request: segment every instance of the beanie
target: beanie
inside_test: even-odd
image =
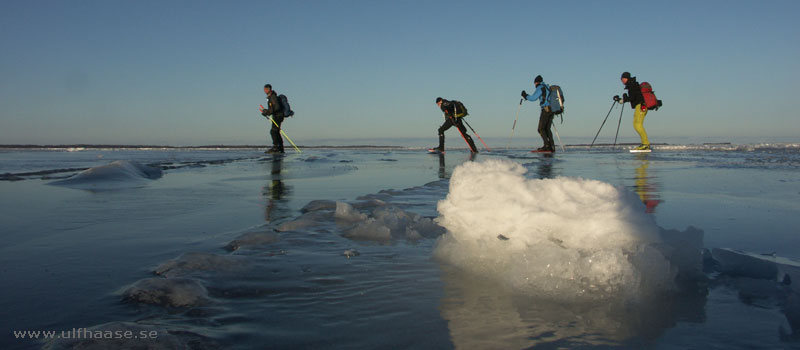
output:
[[[623,72],[620,79],[625,78],[630,79],[631,77],[631,73],[627,72]]]
[[[535,83],[539,83],[543,82],[543,79],[541,75],[537,75],[534,80]]]

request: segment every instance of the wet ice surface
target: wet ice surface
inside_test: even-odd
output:
[[[797,283],[786,282],[798,274],[793,261],[798,255],[798,154],[791,149],[710,150],[701,148],[666,149],[643,156],[600,150],[573,149],[548,157],[517,150],[480,154],[474,160],[506,159],[523,166],[525,179],[579,177],[603,182],[595,189],[619,189],[627,204],[618,213],[636,209],[635,225],[675,234],[693,226],[704,231],[703,245],[709,249],[726,247],[754,253],[719,248],[704,255],[706,271],[686,288],[645,299],[612,297],[556,300],[532,286],[505,282],[533,267],[516,265],[497,270],[497,280],[434,255],[438,240],[447,237],[436,205],[447,197],[455,167],[471,159],[465,152],[449,151],[445,157],[399,150],[311,150],[274,159],[255,152],[232,151],[228,161],[163,170],[162,178],[147,179],[137,186],[94,191],[47,185],[41,179],[0,183],[4,245],[0,250],[2,280],[14,287],[2,289],[2,348],[37,348],[43,344],[12,339],[10,330],[31,329],[68,330],[72,328],[158,330],[162,347],[219,348],[555,348],[560,347],[649,348],[798,348],[798,316]],[[498,246],[520,244],[520,232],[491,232],[491,244],[475,251],[465,249],[462,258],[478,260],[507,255],[509,265],[518,257]],[[580,214],[562,213],[579,198],[567,190],[563,203],[547,206],[535,198],[521,207],[530,209],[532,231],[552,206],[573,226],[580,228]],[[572,247],[578,256],[591,252],[591,242],[574,241],[555,224],[547,224],[552,233],[543,242],[560,251]],[[133,347],[145,343],[64,340],[47,344],[50,348]],[[488,213],[479,223],[508,213],[501,193],[495,202],[475,205],[473,216]],[[631,246],[607,243],[621,252],[607,255],[610,266],[623,266]],[[146,158],[128,159],[143,164],[154,163]],[[534,236],[523,239],[535,246]],[[570,187],[571,181],[553,180]]]

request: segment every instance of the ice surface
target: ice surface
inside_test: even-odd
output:
[[[136,162],[120,160],[104,165],[90,168],[79,173],[67,179],[50,182],[51,185],[55,185],[90,190],[109,190],[132,187],[138,187],[142,186],[149,180],[160,178],[163,175],[161,169],[140,164]]]
[[[233,251],[243,248],[255,247],[274,243],[278,241],[279,239],[278,235],[274,232],[268,231],[258,231],[254,232],[249,232],[240,236],[226,245],[226,250]]]
[[[447,198],[439,202],[438,209],[441,215],[437,221],[448,230],[437,244],[435,254],[441,260],[489,278],[495,278],[515,289],[538,296],[567,300],[587,300],[620,297],[627,299],[673,290],[678,267],[665,256],[660,231],[635,195],[625,189],[598,181],[565,177],[553,179],[526,179],[523,175],[526,169],[511,161],[490,159],[461,165],[453,173]],[[689,246],[697,257],[696,263],[700,263],[700,250]],[[508,239],[498,239],[499,234]]]
[[[71,190],[37,181],[0,182],[2,251],[0,277],[15,287],[3,289],[0,304],[9,316],[0,321],[3,329],[69,328],[119,320],[137,320],[136,324],[164,331],[180,339],[162,348],[238,348],[386,348],[545,348],[793,348],[800,339],[797,265],[772,255],[796,257],[799,168],[797,147],[717,145],[661,146],[643,158],[606,147],[589,150],[572,147],[548,159],[522,150],[484,152],[473,158],[458,149],[440,158],[421,151],[309,150],[280,157],[265,157],[261,150],[116,152],[60,152],[54,160],[40,154],[34,165],[21,153],[10,166],[4,157],[0,165],[22,178],[33,179],[51,175],[20,176],[19,172],[66,170],[107,164],[110,158],[160,166],[166,175],[156,182],[146,177],[109,182],[109,189],[146,185],[136,190],[91,192]],[[723,246],[777,254],[741,253],[776,262],[777,275],[764,280],[721,271],[721,261],[705,275],[699,267],[704,240],[708,248]],[[511,166],[453,175],[454,168],[463,162],[508,158],[529,169],[525,174]],[[686,281],[707,283],[644,302],[628,303],[635,296],[668,292]],[[62,348],[126,348],[116,342],[70,342]],[[460,231],[450,230],[434,250],[435,239],[447,231],[431,219],[451,217]],[[2,349],[25,349],[37,346],[6,337],[0,340]],[[453,205],[447,216],[437,211],[437,202],[450,195]],[[649,195],[662,201],[650,215],[641,203]],[[125,303],[108,294],[126,285]],[[628,194],[629,190],[646,193],[641,199]],[[560,300],[545,299],[555,293],[564,294]],[[274,191],[278,184],[292,190]],[[440,258],[445,247],[450,259]]]
[[[153,272],[168,278],[182,276],[198,271],[218,270],[228,270],[240,267],[246,263],[238,257],[229,255],[220,255],[212,253],[202,252],[192,252],[183,254],[179,257],[168,261],[158,266]],[[246,237],[241,237],[229,244],[237,247],[265,240],[262,236],[246,235]]]

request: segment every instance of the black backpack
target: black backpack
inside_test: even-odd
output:
[[[454,106],[454,116],[457,117],[464,117],[468,115],[468,111],[467,109],[462,102],[455,100],[452,101],[452,102]]]
[[[295,113],[292,111],[288,101],[288,98],[284,95],[282,94],[278,96],[280,101],[281,107],[284,113],[284,117],[292,117]]]

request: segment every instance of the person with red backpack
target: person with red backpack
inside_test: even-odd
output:
[[[648,139],[646,131],[643,126],[643,122],[647,113],[648,108],[645,104],[640,84],[636,81],[636,77],[632,77],[630,72],[623,72],[620,79],[628,93],[624,94],[622,98],[617,95],[612,98],[621,104],[629,102],[634,111],[634,115],[633,126],[635,130],[639,135],[641,139],[641,144],[634,150],[650,150],[650,143]]]

